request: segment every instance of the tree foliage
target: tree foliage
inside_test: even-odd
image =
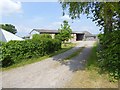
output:
[[[65,14],[65,10],[68,10],[69,15],[71,18],[72,19],[80,18],[81,13],[82,14],[86,14],[88,18],[92,19],[97,25],[98,26],[102,28],[99,30],[103,30],[103,33],[100,37],[99,35],[100,43],[100,48],[98,52],[99,62],[99,66],[104,70],[108,71],[110,75],[112,75],[114,78],[119,79],[120,77],[119,71],[120,69],[118,68],[120,64],[119,56],[120,48],[119,46],[120,42],[119,38],[120,32],[120,2],[61,2],[61,4],[63,8],[63,15]]]
[[[119,36],[120,34],[120,30],[117,30],[109,34],[110,37],[108,38],[109,37],[104,34],[99,34],[100,44],[100,46],[99,46],[97,54],[98,58],[99,65],[102,70],[110,72],[109,73],[111,77],[112,75],[115,79],[119,79],[120,77],[120,72],[119,74],[120,66],[119,68],[120,63],[120,59],[119,61],[120,55],[120,44],[119,46],[120,42],[120,38]]]
[[[104,28],[104,32],[111,31],[115,29],[118,29],[120,25],[120,17],[119,19],[120,15],[120,2],[61,2],[63,9],[63,15],[65,14],[65,10],[67,9],[69,13],[69,15],[71,18],[72,19],[80,18],[81,13],[82,14],[86,14],[88,18],[90,18],[97,23],[97,25],[101,27],[102,28]]]
[[[39,40],[45,38],[53,39],[51,38],[53,37],[49,34],[34,34],[32,37],[32,39]]]
[[[65,41],[69,41],[67,40],[71,39],[72,28],[71,30],[69,23],[68,25],[68,21],[64,20],[63,23],[62,25],[61,23],[61,28],[59,30],[58,28],[59,34],[58,34],[54,37],[64,42]]]
[[[15,28],[16,27],[10,24],[1,24],[0,27],[1,28],[5,30],[14,34],[18,33],[17,32],[17,29]]]

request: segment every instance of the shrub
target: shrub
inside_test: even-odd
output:
[[[55,39],[57,39],[61,41],[62,41],[61,36],[60,34],[56,34],[55,37]]]
[[[2,53],[2,57],[1,59],[3,68],[4,67],[11,65],[15,63],[19,63],[21,61],[25,59],[37,57],[46,55],[47,54],[53,53],[55,51],[59,50],[61,48],[61,44],[59,40],[45,38],[43,39],[35,40],[31,39],[33,40],[18,41],[11,41],[1,46]]]
[[[101,69],[109,72],[110,76],[112,76],[116,79],[119,79],[120,77],[120,72],[119,74],[120,67],[119,69],[120,62],[119,57],[120,59],[120,39],[119,34],[120,36],[120,31],[113,31],[115,32],[111,32],[109,35],[105,35],[103,34],[99,35],[100,43],[99,49],[98,51],[99,65],[101,68]]]
[[[35,40],[36,38],[36,40],[41,39],[47,38],[52,39],[52,38],[50,34],[35,34],[32,36],[33,37],[31,38]]]
[[[0,41],[0,46],[4,45],[5,43],[6,42]]]

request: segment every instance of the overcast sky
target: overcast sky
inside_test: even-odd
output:
[[[33,29],[37,28],[38,29],[56,29],[60,28],[60,24],[64,21],[62,20],[68,20],[71,27],[73,31],[88,31],[94,34],[98,34],[99,33],[99,29],[92,20],[88,19],[87,19],[85,15],[81,15],[81,18],[79,19],[74,20],[72,24],[72,21],[68,15],[62,16],[62,9],[61,5],[57,2],[29,2],[29,0],[26,2],[20,2],[20,0],[15,1],[11,0],[3,0],[1,1],[0,2],[0,6],[2,6],[1,12],[2,14],[2,22],[0,23],[4,23],[13,24],[16,28],[18,32],[17,33],[18,36],[25,36],[29,35],[29,32]]]

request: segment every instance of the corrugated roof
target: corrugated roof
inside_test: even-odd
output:
[[[32,29],[41,33],[58,33],[58,30],[53,30],[41,29]]]
[[[82,32],[86,34],[85,35],[89,36],[93,35],[91,33],[87,31],[84,31]]]
[[[59,33],[58,30],[53,30],[41,29],[34,29],[30,32],[35,31],[36,31],[40,33],[54,33],[52,34],[56,33]],[[82,32],[74,31],[71,33],[76,34],[85,34]]]

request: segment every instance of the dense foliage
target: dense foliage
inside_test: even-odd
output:
[[[2,67],[5,67],[11,65],[15,63],[17,63],[21,62],[21,61],[26,59],[31,58],[42,56],[52,53],[60,49],[61,47],[61,42],[59,40],[53,39],[43,38],[45,39],[33,40],[35,39],[30,40],[20,41],[10,41],[7,43],[1,46],[2,54],[1,60],[2,62]]]
[[[16,27],[10,24],[0,24],[0,28],[4,29],[5,30],[14,34],[16,34],[17,33],[17,29],[15,28]]]
[[[120,36],[120,31],[118,30],[119,31],[115,31],[111,33],[107,36],[103,34],[99,34],[99,36],[98,36],[100,40],[100,45],[98,49],[98,53],[97,53],[99,65],[100,66],[102,70],[109,72],[110,76],[112,76],[116,79],[120,78],[120,72],[119,74],[120,66],[119,68],[120,62],[119,58],[120,60],[120,39],[119,34]]]
[[[62,25],[61,23],[61,28],[57,31],[59,31],[59,34],[58,34],[54,37],[64,42],[67,41],[73,37],[71,37],[72,29],[70,28],[70,24],[69,26],[68,21],[64,20],[63,23]]]
[[[120,24],[120,17],[119,19],[120,15],[120,2],[61,2],[63,9],[63,11],[65,11],[65,9],[67,9],[69,13],[69,16],[73,19],[80,18],[81,13],[82,14],[86,14],[88,18],[91,18],[100,28],[101,26],[101,31],[103,28],[104,33],[110,32],[115,30],[117,29],[118,31]],[[63,12],[63,14],[64,16],[65,12]]]
[[[102,70],[104,70],[108,71],[110,75],[117,79],[120,79],[120,75],[119,73],[120,67],[119,69],[120,61],[119,56],[120,48],[119,50],[120,41],[119,37],[120,33],[120,2],[61,2],[63,9],[63,15],[65,14],[65,10],[68,10],[69,14],[69,16],[73,19],[80,18],[81,13],[82,14],[86,14],[88,18],[90,18],[95,22],[96,22],[99,27],[101,27],[100,31],[101,30],[103,30],[103,35],[101,35],[99,36],[100,40],[100,45],[98,53],[99,60],[98,58],[99,63],[99,67],[100,66]]]
[[[49,34],[34,34],[32,37],[32,39],[37,39],[35,40],[46,38],[52,39],[52,36]]]

